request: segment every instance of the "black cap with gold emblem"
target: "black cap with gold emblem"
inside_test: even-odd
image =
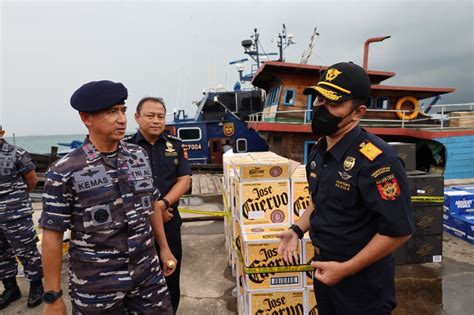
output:
[[[366,71],[361,67],[351,62],[341,62],[333,65],[323,72],[317,85],[305,88],[304,93],[305,95],[314,94],[318,94],[330,101],[335,102],[343,102],[349,99],[355,98],[362,99],[367,99],[370,95],[370,80]]]

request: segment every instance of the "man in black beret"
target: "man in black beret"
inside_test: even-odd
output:
[[[155,211],[160,194],[154,187],[152,174],[146,153],[141,147],[121,141],[126,131],[126,106],[127,90],[123,84],[109,81],[95,81],[83,85],[71,96],[71,104],[79,113],[89,132],[84,144],[53,164],[48,171],[43,194],[43,211],[39,223],[43,230],[43,267],[45,274],[44,314],[66,314],[61,288],[62,234],[68,228],[72,231],[69,252],[69,290],[74,314],[174,314],[164,276],[170,274],[175,270],[165,265],[162,273],[154,244],[155,238],[161,248],[160,257],[163,261],[176,261],[169,248],[164,231],[161,211]]]
[[[306,167],[308,184],[313,202],[296,223],[287,231],[280,234],[281,241],[278,251],[287,262],[297,255],[298,238],[302,238],[305,232],[309,230],[315,253],[312,264],[315,269],[314,278],[314,290],[320,315],[371,314],[375,315],[390,314],[395,307],[394,262],[393,252],[409,239],[414,230],[414,226],[407,177],[401,160],[392,147],[378,137],[362,129],[359,124],[367,109],[365,104],[370,94],[370,79],[364,69],[352,63],[342,62],[331,66],[323,73],[317,85],[308,87],[304,92],[315,96],[313,108],[312,131],[319,139],[310,153]]]

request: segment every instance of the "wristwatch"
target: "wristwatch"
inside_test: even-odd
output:
[[[291,225],[289,229],[293,230],[298,236],[299,239],[302,239],[304,237],[304,233],[298,225],[294,224],[292,225]]]
[[[170,207],[170,202],[165,198],[160,199],[163,201],[167,209],[168,208]]]
[[[52,304],[53,303],[59,298],[62,296],[62,290],[58,290],[60,291],[48,291],[43,294],[43,301],[48,304]]]

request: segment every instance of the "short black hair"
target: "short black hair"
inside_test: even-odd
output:
[[[355,98],[353,98],[352,101],[352,109],[355,110],[361,106],[362,105],[366,105],[367,101],[367,99]]]
[[[140,114],[141,109],[144,103],[148,101],[156,102],[161,104],[163,107],[166,114],[166,106],[164,100],[160,97],[143,97],[138,103],[136,109],[136,113]]]

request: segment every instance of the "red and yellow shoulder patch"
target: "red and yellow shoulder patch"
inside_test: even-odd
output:
[[[379,194],[382,199],[391,201],[396,200],[399,195],[400,197],[400,189],[397,181],[395,177],[393,176],[389,176],[376,183]]]
[[[187,160],[189,159],[188,154],[188,153],[187,149],[183,147],[183,157],[186,161]]]
[[[363,142],[359,145],[360,147],[359,152],[371,161],[372,161],[383,152],[376,146],[370,142],[366,141],[368,142]]]

